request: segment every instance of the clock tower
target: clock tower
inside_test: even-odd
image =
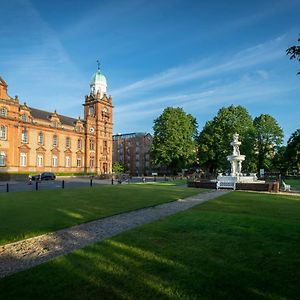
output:
[[[90,95],[85,96],[84,110],[85,132],[85,172],[90,173],[97,173],[97,175],[112,173],[112,115],[113,109],[111,96],[107,96],[107,84],[106,77],[101,72],[98,65],[98,70],[92,77],[90,85]]]

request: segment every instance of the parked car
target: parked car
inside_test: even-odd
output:
[[[50,172],[45,172],[38,174],[31,177],[32,180],[55,180],[56,177],[54,173]]]

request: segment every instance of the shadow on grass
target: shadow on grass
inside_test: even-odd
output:
[[[236,192],[210,202],[151,224],[134,229],[105,241],[56,259],[48,263],[4,279],[0,281],[0,297],[5,299],[183,299],[297,299],[300,274],[300,256],[299,252],[300,238],[299,202],[284,196],[263,195],[258,198],[251,194]]]

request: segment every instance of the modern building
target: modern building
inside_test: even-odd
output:
[[[148,133],[129,133],[127,134],[119,134],[113,135],[113,162],[119,162],[123,164],[126,170],[128,170],[129,174],[133,176],[151,175],[152,171],[150,159],[150,150],[152,142],[152,136]]]
[[[49,112],[31,107],[25,103],[21,105],[18,97],[13,98],[9,96],[6,82],[0,76],[0,172],[39,172],[48,171],[64,173],[88,173],[107,174],[112,172],[112,124],[113,108],[111,96],[107,97],[107,82],[105,76],[98,70],[92,77],[90,85],[90,94],[86,96],[83,105],[83,118],[78,117],[77,119],[61,115],[56,112]]]

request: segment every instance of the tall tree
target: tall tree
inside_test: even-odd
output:
[[[243,165],[244,170],[252,171],[255,166],[253,159],[254,155],[253,150],[253,140],[254,132],[253,121],[247,110],[241,106],[230,106],[221,108],[213,120],[207,122],[199,135],[197,140],[198,144],[198,153],[200,166],[211,172],[215,172],[220,169],[223,170],[229,170],[230,166],[226,157],[232,153],[232,147],[229,145],[233,138],[233,133],[239,133],[241,142],[242,142],[241,153],[246,155],[247,159]]]
[[[300,45],[295,46],[297,45],[289,47],[286,51],[286,54],[290,56],[290,59],[295,59],[299,61],[300,61]],[[300,38],[299,37],[298,42],[300,42]],[[296,74],[300,74],[300,70],[299,72]]]
[[[285,155],[285,157],[289,167],[289,170],[295,169],[300,170],[300,129],[297,129],[291,136],[288,141],[287,144]]]
[[[276,152],[276,147],[278,147],[282,144],[283,138],[283,132],[281,128],[273,117],[267,114],[262,114],[255,118],[253,122],[255,129],[255,141],[257,160],[257,170],[262,169],[270,170],[272,166],[272,160]]]
[[[151,153],[154,164],[158,166],[166,166],[174,173],[186,167],[190,163],[192,163],[195,156],[196,145],[194,139],[197,133],[197,123],[195,118],[191,115],[184,112],[182,108],[167,107],[164,111],[158,118],[154,120],[154,125],[153,127],[154,131],[152,147]]]

